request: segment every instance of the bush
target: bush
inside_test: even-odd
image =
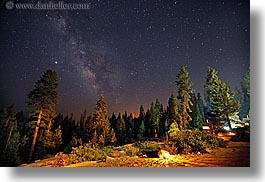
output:
[[[80,147],[72,148],[71,154],[69,155],[71,163],[78,163],[88,161],[96,161],[104,159],[111,153],[112,153],[112,149],[108,147],[99,148],[98,146],[94,146],[93,148],[92,144],[88,143],[87,142],[84,146],[82,145],[78,146]]]
[[[197,129],[195,130],[185,130],[179,131],[177,135],[174,136],[175,146],[177,149],[179,153],[184,153],[197,152],[205,149],[208,148],[225,147],[227,143],[222,139],[220,139],[213,135],[205,131],[201,131]]]
[[[172,155],[174,155],[178,153],[178,149],[175,147],[175,143],[171,141],[167,142],[162,148],[162,149],[167,151]]]
[[[70,164],[70,159],[68,155],[63,153],[64,152],[60,152],[56,154],[55,157],[56,159],[54,165],[59,167],[61,166],[65,166]]]
[[[60,152],[61,153],[56,154],[56,165],[61,166],[67,165],[70,164],[74,164],[83,162],[88,161],[96,161],[104,159],[108,156],[113,152],[112,148],[108,147],[105,147],[101,148],[96,145],[94,146],[90,143],[86,143],[85,145],[81,145],[78,147],[73,147],[71,153],[69,154],[64,154]]]
[[[135,147],[131,145],[123,145],[125,146],[121,146],[120,149],[125,152],[126,155],[129,156],[134,156],[139,155],[140,151],[141,150],[137,147]]]
[[[159,150],[160,148],[160,146],[155,142],[148,141],[142,142],[138,141],[140,142],[137,142],[133,143],[133,147],[135,147],[139,148],[140,152],[144,153],[149,152],[154,152]]]

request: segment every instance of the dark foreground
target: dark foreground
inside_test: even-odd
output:
[[[148,158],[130,157],[126,157],[112,158],[108,157],[105,161],[92,161],[69,165],[63,167],[250,167],[250,142],[230,142],[226,148],[219,148],[212,150],[207,151],[207,153],[189,154],[184,154],[171,156],[165,159],[157,158]],[[53,159],[47,159],[30,164],[20,165],[23,167],[53,167]]]

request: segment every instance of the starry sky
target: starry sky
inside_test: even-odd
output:
[[[94,109],[98,96],[103,93],[107,102],[109,112],[133,112],[137,114],[141,103],[146,109],[157,96],[165,106],[172,90],[177,91],[175,84],[175,78],[180,66],[185,65],[188,70],[196,92],[203,93],[203,87],[208,66],[216,68],[221,79],[229,84],[232,90],[241,82],[250,65],[250,10],[249,1],[233,0],[222,1],[216,0],[181,0],[177,1],[171,0],[136,0],[132,1],[122,0],[79,0],[74,2],[90,3],[90,9],[82,10],[30,10],[6,9],[4,3],[1,4],[0,35],[0,109],[14,103],[18,110],[25,110],[26,95],[33,89],[34,83],[46,69],[55,69],[58,73],[59,85],[58,91],[60,103],[57,107],[57,111],[66,114],[74,113],[77,118],[86,108],[90,113]],[[20,2],[38,2],[29,0]]]

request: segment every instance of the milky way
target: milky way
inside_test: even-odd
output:
[[[71,65],[78,71],[86,86],[91,86],[97,94],[104,93],[104,90],[107,90],[112,93],[110,94],[112,97],[116,97],[117,92],[113,90],[119,86],[119,77],[116,71],[114,66],[108,68],[108,63],[112,57],[112,55],[108,53],[102,42],[94,40],[85,40],[78,32],[74,32],[70,27],[68,23],[69,19],[66,14],[54,14],[53,12],[47,15],[48,19],[53,21],[50,22],[52,27],[57,30],[58,34],[62,34],[61,42],[65,47],[61,50],[57,50],[65,57],[66,57],[64,61],[66,61]]]

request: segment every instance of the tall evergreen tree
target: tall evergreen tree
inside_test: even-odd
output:
[[[196,98],[195,94],[192,94],[192,98],[193,106],[190,108],[192,108],[192,112],[191,114],[192,118],[191,127],[195,129],[195,128],[202,129],[202,125],[204,120],[203,103],[201,99],[200,93],[198,93]]]
[[[138,118],[139,128],[137,132],[139,133],[139,130],[142,124],[142,121],[144,123],[144,127],[141,127],[145,129],[145,112],[143,107],[141,104],[140,108],[139,117]],[[146,136],[145,133],[146,135],[146,131],[145,130],[143,136]]]
[[[250,113],[250,68],[249,68],[246,74],[244,79],[245,81],[246,88],[243,93],[244,93],[243,98],[245,100],[241,101],[243,102],[242,107],[243,105],[243,110],[245,110],[245,111],[248,115],[249,117]],[[247,116],[242,116],[245,117]]]
[[[17,166],[20,162],[20,155],[19,151],[20,143],[20,134],[18,130],[18,127],[16,117],[16,110],[14,105],[11,106],[0,111],[0,165],[9,167],[13,166]]]
[[[204,106],[204,102],[203,101],[200,93],[197,93],[197,101],[199,109],[199,113],[200,112],[202,116],[202,120],[205,121]]]
[[[221,94],[218,91],[218,89],[220,85],[220,81],[218,77],[217,72],[216,70],[210,67],[208,67],[207,71],[206,80],[206,84],[204,86],[204,92],[205,100],[208,110],[208,111],[214,109],[213,106],[213,99],[211,97],[213,96],[218,97],[218,94]]]
[[[124,122],[123,116],[122,118],[120,112],[118,115],[116,126],[114,131],[115,131],[116,136],[118,145],[121,145],[125,143],[126,131],[125,124],[125,120]]]
[[[168,131],[171,124],[175,121],[177,121],[178,109],[178,103],[177,98],[174,93],[172,90],[171,95],[168,101],[167,113],[167,117],[165,125],[165,130]]]
[[[209,67],[207,71],[206,81],[206,85],[204,86],[206,95],[207,99],[208,97],[208,101],[209,107],[208,105],[209,110],[209,114],[213,116],[217,122],[223,121],[223,120],[227,121],[230,129],[232,129],[231,124],[229,117],[232,113],[238,112],[240,104],[240,102],[234,100],[234,93],[229,91],[229,87],[227,83],[223,83],[218,77],[217,72],[215,69]]]
[[[128,118],[126,122],[125,121],[126,133],[126,141],[130,143],[131,142],[134,135],[133,130],[134,130],[133,125],[133,118],[132,113],[131,113]]]
[[[151,114],[149,109],[147,109],[145,116],[145,134],[146,132],[145,136],[150,137],[151,137],[151,122],[152,124],[151,119]]]
[[[33,90],[28,94],[28,98],[27,105],[30,110],[29,114],[30,120],[30,124],[34,130],[34,132],[30,152],[29,157],[29,161],[31,160],[35,147],[37,141],[41,142],[45,141],[46,147],[51,147],[52,144],[49,141],[49,139],[54,137],[48,137],[53,134],[51,129],[56,113],[55,106],[59,103],[57,89],[58,85],[57,72],[52,70],[47,70],[41,75],[40,79],[36,82]]]
[[[220,85],[220,89],[221,97],[213,98],[216,105],[218,105],[218,110],[225,118],[228,123],[230,129],[232,129],[230,118],[229,116],[239,111],[240,103],[240,101],[235,101],[234,98],[234,92],[230,92],[229,89],[229,87],[227,83],[223,83]]]
[[[113,111],[111,118],[109,120],[111,127],[111,128],[115,128],[117,119],[116,120],[116,116],[114,112]]]
[[[195,91],[191,88],[193,84],[188,80],[190,80],[188,71],[186,69],[184,66],[182,66],[179,71],[176,77],[176,85],[178,89],[178,99],[180,99],[179,107],[178,120],[179,129],[181,130],[185,128],[189,123],[192,119],[189,113],[192,112],[190,107],[192,106],[191,95],[191,94]]]
[[[144,137],[145,129],[144,122],[142,119],[140,126],[138,130],[137,136],[138,140],[140,140]]]
[[[246,74],[244,80],[245,80],[247,91],[247,93],[250,97],[250,68],[249,68]]]
[[[161,116],[162,116],[161,108],[161,104],[158,98],[157,97],[155,103],[154,107],[154,111],[153,126],[153,131],[154,137],[158,137],[158,135],[160,131],[159,125]]]
[[[235,93],[235,97],[234,98],[235,100],[239,100],[240,102],[240,107],[239,112],[238,114],[241,120],[246,117],[249,116],[250,104],[250,97],[248,93],[247,87],[245,83],[242,82],[241,81],[239,89],[237,86]]]
[[[93,116],[92,121],[90,127],[93,134],[93,138],[92,140],[98,143],[100,138],[100,143],[105,144],[105,143],[109,143],[111,140],[111,130],[110,123],[107,116],[107,105],[104,99],[104,97],[105,96],[101,95],[97,102],[95,110],[93,114]]]

